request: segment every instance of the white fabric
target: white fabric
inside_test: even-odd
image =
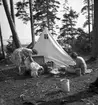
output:
[[[21,67],[24,63],[24,60],[27,56],[31,56],[32,54],[32,50],[27,48],[22,47],[20,48],[14,49],[16,50],[12,53],[11,58],[12,63],[16,65],[19,69],[19,74],[21,74]]]
[[[31,63],[29,59],[29,57],[27,57],[24,62],[26,69],[29,70],[30,68],[30,63]]]
[[[30,64],[31,76],[35,76],[34,77],[38,76],[38,71],[40,67],[40,65],[35,62],[31,62]]]
[[[14,49],[16,50],[12,53],[11,58],[12,63],[19,67],[19,65],[20,67],[23,62],[24,64],[23,59],[24,59],[28,56],[31,56],[32,54],[32,50],[27,48],[22,47],[20,48]]]
[[[49,61],[53,61],[56,65],[57,67],[64,66],[75,65],[75,63],[71,57],[67,54],[68,53],[63,50],[63,49],[55,39],[54,41],[54,39],[50,33],[49,32],[47,28],[45,28],[36,44],[35,43],[34,50],[35,48],[38,52],[38,55],[43,55],[45,58],[45,62]],[[47,33],[48,38],[47,36],[45,40],[45,38],[44,34],[45,36]]]
[[[35,76],[34,77],[38,76],[38,70],[42,68],[43,68],[43,67],[39,65],[39,64],[34,61],[30,61],[28,57],[27,57],[24,63],[25,63],[26,68],[27,70],[31,70],[31,76]]]

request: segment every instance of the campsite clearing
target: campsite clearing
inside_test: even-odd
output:
[[[43,75],[38,78],[32,78],[16,75],[18,74],[18,70],[17,69],[7,66],[7,68],[9,67],[9,70],[6,69],[6,66],[0,66],[0,70],[3,69],[3,71],[0,71],[0,105],[23,105],[24,102],[29,102],[36,103],[40,105],[87,105],[87,103],[94,103],[88,105],[98,105],[98,94],[89,92],[87,91],[88,89],[89,83],[93,82],[96,78],[96,74],[98,66],[94,63],[89,65],[88,64],[89,68],[93,68],[95,70],[93,73],[84,75],[84,76],[79,77],[79,76],[68,74],[66,74],[66,78],[69,78],[71,82],[71,91],[67,94],[61,91],[60,90],[57,86],[55,80],[56,79],[64,78],[65,77],[60,77],[60,78],[52,76],[47,75]],[[27,104],[26,104],[24,105],[29,105]]]
[[[70,56],[62,47],[53,37],[47,28],[45,27],[38,40],[34,46],[34,50],[35,48],[37,52],[38,50],[38,55],[40,55],[44,56],[45,60],[45,62],[52,61],[53,61],[56,67],[64,66],[75,65],[75,62],[74,61]]]

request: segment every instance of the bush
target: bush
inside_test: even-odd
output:
[[[89,40],[89,38],[85,37],[80,37],[80,35],[77,39],[76,43],[75,44],[76,50],[83,53],[90,53],[91,51],[92,46]]]

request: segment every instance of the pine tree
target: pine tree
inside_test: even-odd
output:
[[[13,38],[13,39],[15,43],[16,48],[17,48],[21,47],[21,44],[19,40],[18,35],[16,31],[14,23],[12,18],[10,14],[10,11],[8,5],[7,0],[2,0],[5,11],[9,24],[12,32]]]
[[[87,25],[88,27],[88,31],[90,34],[90,25],[92,24],[93,27],[93,20],[94,22],[93,15],[93,9],[94,7],[93,0],[84,0],[84,5],[82,9],[81,8],[81,12],[84,16],[85,14],[86,20],[83,26],[85,28]]]
[[[93,35],[94,35],[93,42],[92,55],[93,57],[97,58],[98,54],[98,47],[97,49],[98,45],[98,0],[94,0],[94,22]]]
[[[0,25],[0,35],[1,47],[3,58],[5,58],[4,48],[3,41],[2,33],[1,28],[1,23]]]
[[[66,37],[69,35],[72,37],[76,34],[76,28],[75,27],[77,22],[76,21],[77,17],[78,19],[78,14],[76,13],[77,12],[69,8],[67,11],[67,12],[64,13],[62,21],[63,23],[61,24],[63,24],[60,30],[61,30],[61,36]]]
[[[59,8],[59,4],[61,4],[57,1],[59,0],[48,0],[48,3],[47,0],[35,0],[34,5],[33,3],[34,7],[33,5],[33,10],[34,24],[35,34],[37,34],[37,32],[41,32],[43,28],[42,29],[44,22],[46,25],[47,26],[48,26],[50,30],[53,30],[53,27],[55,23],[55,19],[59,19],[56,15],[57,11],[58,12],[57,8]],[[16,16],[22,19],[25,23],[29,21],[30,19],[30,18],[29,14],[27,10],[28,10],[28,1],[24,2],[26,3],[21,2],[17,2],[16,5],[16,7],[17,11]]]

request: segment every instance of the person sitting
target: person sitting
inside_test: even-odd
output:
[[[77,53],[73,52],[75,53],[72,53],[71,57],[75,60],[76,64],[74,67],[76,73],[77,70],[81,70],[80,71],[83,76],[86,72],[87,70],[87,65],[84,59],[83,58],[83,57],[77,55]]]

